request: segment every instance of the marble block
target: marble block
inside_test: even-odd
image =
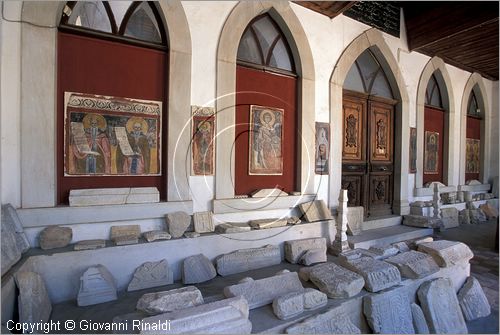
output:
[[[482,317],[485,317],[491,314],[491,307],[479,282],[477,279],[471,276],[467,279],[465,283],[458,293],[458,300],[463,313],[464,318],[468,321],[472,321]]]
[[[77,299],[78,306],[85,306],[97,304],[115,300],[117,299],[117,291],[115,279],[105,266],[100,264],[88,268],[83,274],[80,279],[80,287]]]
[[[112,188],[88,189],[70,190],[69,203],[71,207],[91,206],[102,205],[118,205],[129,204],[152,203],[156,203],[160,200],[158,188],[154,187],[135,187],[133,188]]]
[[[348,221],[347,224],[347,233],[350,235],[357,235],[361,233],[362,231],[362,226],[364,219],[364,208],[361,206],[358,206],[354,207],[348,207],[347,216]]]
[[[183,262],[181,271],[182,275],[182,280],[183,284],[190,284],[201,283],[213,279],[217,274],[216,270],[211,261],[207,257],[202,254],[186,257]]]
[[[326,248],[324,249],[319,248],[317,249],[313,249],[307,250],[301,258],[300,257],[299,263],[300,263],[307,266],[317,263],[323,263],[327,261]]]
[[[409,295],[404,286],[400,286],[391,288],[380,293],[367,295],[363,299],[363,312],[371,329],[376,333],[387,334],[415,334],[414,330]]]
[[[272,305],[274,314],[281,320],[286,320],[296,316],[307,310],[313,310],[325,306],[328,301],[326,294],[311,288],[307,288],[302,291],[294,292],[279,297],[274,300]]]
[[[215,228],[213,221],[213,216],[211,211],[206,211],[204,212],[198,212],[193,214],[194,230],[195,232],[202,233],[214,232]]]
[[[279,264],[281,261],[281,254],[279,246],[268,245],[260,248],[253,248],[237,250],[230,253],[218,256],[215,261],[218,274],[222,276],[238,273],[261,268]]]
[[[130,236],[118,236],[113,239],[115,245],[119,246],[124,245],[128,245],[137,244],[139,240],[137,237],[129,235]]]
[[[285,272],[271,277],[255,280],[248,278],[237,284],[225,287],[224,290],[224,295],[227,297],[243,296],[248,302],[249,308],[252,309],[260,307],[272,303],[275,298],[293,292],[301,291],[304,289],[296,272]]]
[[[333,263],[326,263],[316,266],[314,266],[309,273],[309,280],[313,282],[316,286],[330,298],[334,299],[347,298],[355,296],[362,290],[365,283],[363,277],[358,274]]]
[[[411,306],[412,315],[413,319],[413,323],[414,329],[416,334],[429,334],[429,329],[422,310],[418,304],[412,303]]]
[[[439,266],[435,262],[433,258],[429,255],[421,252],[415,251],[408,251],[388,258],[384,260],[388,263],[394,265],[398,268],[402,276],[413,279],[423,278],[439,271]]]
[[[191,223],[191,216],[184,212],[179,211],[177,212],[170,213],[166,215],[166,221],[168,229],[169,234],[174,238],[178,238],[182,237],[187,230]]]
[[[262,219],[252,220],[248,223],[251,228],[256,229],[266,229],[271,228],[282,227],[287,225],[287,219],[283,219],[274,218],[270,219]]]
[[[52,310],[52,306],[42,277],[38,273],[32,272],[17,272],[14,277],[17,286],[19,290],[18,302],[19,320],[20,323],[26,323],[31,324],[48,321]]]
[[[70,244],[73,236],[72,229],[68,227],[50,226],[43,229],[40,233],[39,237],[39,241],[40,247],[44,250],[46,250],[65,247]]]
[[[284,245],[285,257],[286,260],[291,263],[294,264],[298,263],[300,259],[308,250],[313,249],[324,249],[326,254],[326,238],[322,237],[318,237],[316,238],[311,238],[295,240],[285,241]]]
[[[422,283],[418,290],[417,294],[431,333],[440,333],[463,334],[469,333],[467,329],[452,282],[447,278],[439,278]]]
[[[441,216],[442,224],[443,224],[442,228],[446,229],[458,227],[459,225],[459,213],[457,209],[453,207],[449,208],[442,208],[441,211]]]
[[[246,300],[242,297],[233,297],[235,298],[226,299],[213,302],[150,317],[143,319],[143,322],[149,324],[157,324],[169,320],[170,327],[161,330],[153,329],[142,329],[140,334],[251,334],[252,324],[248,319],[249,309]]]
[[[144,312],[150,315],[154,315],[187,308],[203,304],[204,300],[200,291],[195,286],[189,286],[166,291],[144,294],[138,301],[136,307],[137,310]]]
[[[251,197],[254,198],[276,197],[288,196],[288,194],[280,189],[276,188],[271,188],[269,189],[260,189],[255,191],[251,193]]]
[[[357,273],[363,277],[365,281],[365,289],[371,292],[377,292],[391,287],[397,285],[401,282],[401,278],[399,270],[395,266],[385,262],[368,257],[361,257],[359,258],[342,262],[343,266],[352,271]]]
[[[325,312],[313,316],[294,324],[286,329],[286,334],[360,334],[361,330],[353,324],[348,315],[344,311],[343,305],[341,305],[336,307],[331,308]]]
[[[173,273],[169,267],[167,260],[163,258],[163,260],[155,262],[145,262],[135,270],[133,277],[128,286],[127,291],[134,291],[149,288],[161,286],[168,285],[173,283]]]
[[[402,224],[407,226],[423,228],[440,228],[442,224],[441,219],[428,216],[412,215],[404,215]]]
[[[426,253],[432,256],[436,262],[440,267],[446,267],[461,263],[467,263],[474,256],[472,252],[468,246],[461,242],[452,241],[444,240],[433,241],[433,242],[418,244],[418,250]]]
[[[138,225],[125,225],[121,226],[112,226],[111,229],[110,239],[114,241],[119,238],[128,237],[137,239],[140,237],[141,233],[140,226]]]
[[[82,250],[92,250],[96,249],[103,248],[106,246],[106,241],[102,239],[93,239],[91,240],[83,240],[78,242],[74,245],[74,249],[75,251]]]
[[[151,231],[150,231],[143,233],[143,237],[149,242],[152,242],[158,240],[167,240],[171,239],[171,235],[166,232],[167,231],[159,230],[153,230]]]
[[[419,247],[417,246],[423,243],[428,243],[433,241],[434,240],[433,237],[429,236],[427,236],[427,237],[415,239],[416,240],[411,240],[410,245],[409,243],[410,249],[415,250]]]
[[[232,222],[230,223],[222,223],[218,225],[215,226],[215,232],[218,233],[222,234],[233,233],[246,232],[251,230],[251,228],[248,224],[247,222]]]
[[[28,250],[30,246],[23,230],[22,225],[15,209],[9,204],[2,206],[1,211],[1,274],[2,276],[15,264],[21,259],[22,254]]]
[[[303,217],[306,222],[312,222],[324,220],[334,220],[330,210],[326,204],[323,200],[315,200],[310,202],[306,202],[298,205],[299,209],[303,213]]]

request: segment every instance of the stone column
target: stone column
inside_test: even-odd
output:
[[[336,234],[335,239],[330,249],[333,254],[337,256],[342,253],[350,249],[347,239],[347,233],[346,235],[348,221],[347,214],[347,203],[348,201],[347,190],[342,189],[340,192],[339,199],[338,213],[336,221]]]

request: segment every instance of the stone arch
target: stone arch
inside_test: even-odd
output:
[[[459,184],[461,185],[465,184],[466,140],[467,114],[468,103],[470,95],[473,90],[476,95],[480,108],[484,111],[483,118],[481,122],[481,157],[480,162],[481,166],[480,173],[480,182],[487,183],[490,171],[489,170],[489,155],[491,143],[485,139],[490,139],[490,129],[487,125],[491,117],[491,111],[488,102],[488,95],[481,75],[477,73],[472,73],[467,82],[464,89],[461,101],[460,116],[460,146],[459,175]]]
[[[442,93],[444,92],[447,94],[442,96],[443,100],[443,106],[447,112],[445,115],[445,134],[446,140],[444,144],[444,151],[447,159],[443,161],[443,179],[447,185],[454,185],[453,175],[456,175],[455,171],[457,167],[453,164],[455,153],[457,150],[457,144],[453,140],[455,134],[452,126],[456,117],[455,108],[455,100],[450,77],[444,62],[440,57],[434,57],[428,61],[421,74],[417,90],[416,108],[417,146],[417,170],[415,178],[415,188],[419,188],[423,187],[423,154],[424,150],[423,146],[424,138],[424,117],[425,95],[427,86],[432,74],[436,74],[436,79]],[[443,87],[447,89],[443,92]]]
[[[21,65],[22,72],[21,83],[21,136],[33,139],[44,139],[44,145],[34,147],[31,140],[23,140],[21,144],[21,197],[22,207],[53,207],[56,203],[56,120],[56,101],[57,71],[56,67],[57,29],[65,2],[41,2],[25,1],[22,7],[21,20],[48,28],[22,24]],[[189,172],[189,163],[184,159],[175,159],[175,153],[188,153],[190,140],[189,132],[182,131],[190,118],[191,48],[191,38],[186,16],[180,0],[169,1],[160,0],[157,5],[166,24],[169,43],[169,57],[168,140],[167,157],[168,190],[167,197],[168,201],[190,200],[188,180]]]
[[[409,213],[408,192],[407,182],[409,158],[407,149],[409,145],[409,100],[402,74],[397,62],[385,41],[381,32],[373,28],[364,32],[354,39],[342,53],[333,70],[330,79],[330,118],[332,138],[330,152],[337,153],[342,153],[342,96],[343,84],[350,67],[363,51],[370,49],[379,61],[387,76],[395,97],[398,102],[395,110],[396,114],[394,150],[395,157],[394,168],[394,194],[393,211],[401,215]],[[342,156],[338,155],[331,155],[330,174],[329,200],[330,206],[337,206],[339,193],[341,186]]]
[[[267,13],[275,20],[285,35],[291,48],[299,77],[298,102],[300,133],[302,140],[298,150],[298,154],[300,165],[299,182],[301,194],[312,194],[314,190],[314,153],[309,149],[314,147],[314,123],[315,119],[314,98],[314,67],[312,53],[305,33],[299,20],[293,11],[288,2],[264,1],[241,1],[233,8],[224,25],[219,40],[217,53],[216,106],[217,116],[216,120],[218,132],[216,142],[215,199],[229,199],[234,198],[234,157],[231,150],[234,140],[235,132],[234,127],[235,121],[236,63],[237,51],[242,34],[251,20],[260,14]],[[227,181],[229,175],[232,179],[232,183]]]

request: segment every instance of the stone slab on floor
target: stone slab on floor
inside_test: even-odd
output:
[[[429,334],[429,329],[422,310],[418,304],[412,302],[411,307],[413,322],[413,326],[416,334]]]
[[[259,248],[254,248],[242,249],[226,254],[217,257],[215,261],[218,274],[222,276],[248,271],[281,263],[281,254],[279,246],[270,245]]]
[[[474,256],[472,252],[469,247],[465,244],[461,242],[452,241],[444,240],[435,241],[426,243],[422,243],[418,245],[418,251],[426,253],[432,256],[436,262],[440,267],[445,267],[461,263],[467,263]]]
[[[19,319],[19,323],[33,324],[41,322],[44,323],[48,321],[52,310],[52,305],[45,286],[43,278],[38,273],[32,272],[17,272],[14,278],[19,291],[18,303]]]
[[[356,259],[343,261],[341,265],[354,272],[355,272],[363,277],[365,281],[365,289],[371,292],[377,292],[391,287],[397,285],[401,282],[401,276],[399,270],[395,266],[385,262],[368,257],[361,257]]]
[[[284,243],[285,259],[289,262],[293,264],[298,263],[300,259],[308,250],[313,249],[324,249],[326,255],[326,238],[322,237],[316,238],[310,238],[295,240],[285,241]]]
[[[454,288],[448,278],[437,278],[423,283],[418,290],[417,294],[431,333],[440,333],[463,334],[468,333],[467,327],[464,320]]]
[[[286,334],[360,334],[361,330],[353,324],[348,315],[344,314],[342,305],[330,309],[324,312],[308,318],[291,326],[286,329]]]
[[[307,288],[302,291],[288,293],[275,299],[274,300],[272,305],[274,314],[281,320],[286,320],[301,314],[306,310],[313,310],[321,307],[326,306],[328,298],[325,294],[317,290],[311,288]]]
[[[458,300],[463,313],[464,317],[467,321],[472,321],[490,315],[491,311],[490,305],[478,280],[474,277],[470,276],[464,285],[458,293]]]
[[[420,238],[433,235],[433,229],[429,228],[420,228],[410,227],[399,224],[399,225],[368,230],[364,230],[362,234],[354,236],[348,236],[348,242],[352,249],[360,248],[367,249],[372,246],[383,245],[388,245],[397,242]]]
[[[458,227],[459,225],[459,212],[456,208],[452,207],[448,208],[443,208],[441,209],[442,229],[446,229]]]
[[[385,259],[386,262],[394,265],[398,268],[402,276],[409,278],[416,279],[424,277],[439,271],[439,266],[435,262],[431,255],[416,251],[406,251],[408,252],[401,253],[392,257]]]
[[[362,276],[339,265],[332,263],[325,263],[313,267],[309,273],[309,280],[312,282],[323,292],[330,298],[335,299],[348,298],[357,295],[363,288],[365,284],[365,281]]]
[[[117,288],[115,279],[106,267],[100,264],[99,265],[93,266],[87,269],[80,278],[80,287],[77,299],[78,306],[85,306],[97,304],[115,300],[117,299]]]
[[[173,273],[166,259],[155,262],[145,262],[135,270],[133,277],[128,286],[127,291],[133,291],[172,284],[173,282]]]
[[[211,261],[207,257],[202,254],[190,256],[183,260],[181,272],[182,274],[182,280],[183,284],[192,284],[201,283],[213,279],[217,274],[216,270]]]
[[[189,286],[171,290],[145,294],[138,300],[136,307],[137,310],[144,312],[150,315],[155,315],[159,314],[187,308],[203,304],[204,300],[200,291],[195,286]]]
[[[299,263],[308,266],[318,263],[323,263],[327,261],[326,247],[325,249],[321,249],[317,248],[319,249],[313,249],[307,250],[301,258],[300,257]]]

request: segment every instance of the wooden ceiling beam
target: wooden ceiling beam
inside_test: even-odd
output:
[[[345,11],[352,7],[357,1],[293,1],[297,4],[314,11],[329,17],[331,19],[341,14]]]

